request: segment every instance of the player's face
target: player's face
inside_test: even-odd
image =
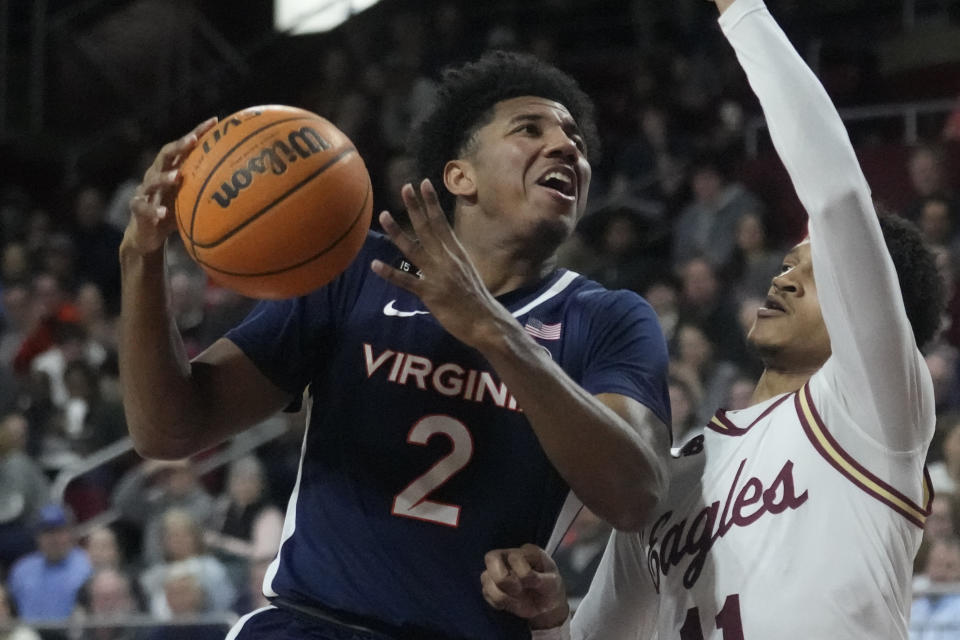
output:
[[[548,235],[562,233],[561,241],[569,235],[586,206],[591,171],[583,138],[571,114],[562,104],[544,98],[524,96],[501,101],[494,106],[493,119],[477,131],[467,164],[472,177],[473,192],[466,194],[466,199],[474,201],[486,214],[506,222],[522,236],[526,232],[543,232]]]
[[[756,319],[747,339],[759,352],[767,368],[789,372],[815,371],[824,363],[831,353],[830,342],[820,309],[814,277],[809,240],[796,245],[785,257],[780,271],[772,280],[766,301],[757,311]]]

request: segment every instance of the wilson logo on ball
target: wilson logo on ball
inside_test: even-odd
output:
[[[217,282],[249,296],[275,299],[303,295],[331,281],[351,263],[365,240],[370,223],[373,201],[370,179],[362,158],[348,137],[334,125],[315,113],[285,105],[264,105],[238,111],[204,134],[181,166],[182,179],[176,200],[176,218],[184,244],[191,257]]]
[[[250,159],[246,166],[236,170],[231,177],[230,181],[222,183],[219,190],[212,193],[211,198],[224,209],[228,208],[233,200],[238,196],[240,191],[250,186],[253,182],[255,174],[264,174],[269,172],[275,175],[283,175],[287,170],[287,162],[292,163],[299,159],[306,159],[317,153],[330,149],[332,145],[324,139],[315,128],[304,126],[288,134],[287,141],[278,140],[270,147],[263,149],[260,154]]]

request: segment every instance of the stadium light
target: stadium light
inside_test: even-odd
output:
[[[294,35],[325,32],[335,28],[357,14],[379,2],[381,0],[274,0],[274,29]]]

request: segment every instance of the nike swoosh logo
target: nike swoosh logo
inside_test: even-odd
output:
[[[422,310],[404,311],[398,310],[394,308],[395,299],[387,303],[383,309],[384,315],[394,317],[410,317],[418,315],[429,315],[430,312]]]

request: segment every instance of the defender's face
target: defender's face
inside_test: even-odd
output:
[[[577,124],[567,109],[561,104],[544,98],[524,96],[501,101],[495,105],[493,119],[477,131],[469,161],[474,175],[477,203],[483,211],[518,225],[520,230],[545,226],[551,230],[564,232],[564,238],[572,231],[577,220],[585,210],[591,174],[584,141]]]
[[[747,339],[758,351],[767,367],[776,370],[790,372],[814,371],[821,366],[831,354],[830,341],[822,316],[815,283],[809,241],[805,241],[795,246],[785,257],[781,271],[773,279],[764,305],[757,310],[756,319]]]

